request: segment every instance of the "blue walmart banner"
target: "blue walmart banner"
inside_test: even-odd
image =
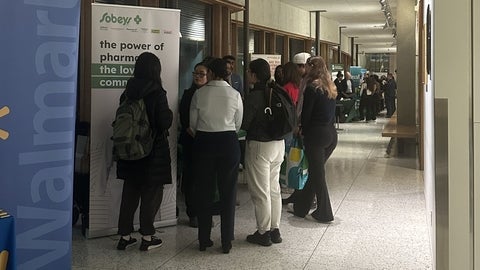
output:
[[[8,256],[18,261],[9,264],[10,269],[55,269],[71,269],[71,222],[74,145],[74,136],[79,36],[80,0],[16,0],[14,1],[0,1],[0,61],[2,65],[0,79],[0,209],[4,209],[15,218],[16,230],[16,256]]]

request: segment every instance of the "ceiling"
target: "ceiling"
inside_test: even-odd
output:
[[[393,35],[393,27],[386,27],[386,18],[381,8],[380,0],[284,0],[280,1],[290,5],[309,11],[325,10],[327,12],[322,12],[320,16],[339,22],[339,26],[346,26],[346,28],[342,28],[342,35],[349,37],[355,37],[354,43],[359,45],[359,53],[396,53],[396,41]],[[395,23],[397,19],[396,14],[397,0],[386,0],[389,4]]]

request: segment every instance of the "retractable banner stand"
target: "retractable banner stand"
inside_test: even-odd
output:
[[[353,83],[353,88],[357,88],[360,84],[360,82],[362,78],[362,67],[358,66],[350,66],[350,72],[352,77]]]
[[[0,208],[14,217],[16,228],[15,242],[16,248],[7,252],[0,250],[0,269],[7,260],[7,269],[71,269],[71,234],[74,143],[79,33],[80,0],[18,0],[16,1],[0,1],[0,62],[2,66],[0,78]],[[6,218],[3,214],[0,218],[0,225]],[[0,242],[6,241],[4,237],[0,237]],[[0,234],[8,233],[3,229]]]
[[[137,56],[146,51],[152,52],[159,57],[162,67],[162,83],[167,92],[169,105],[176,116],[178,109],[179,43],[180,39],[179,27],[180,21],[180,10],[99,4],[92,4],[92,60],[91,123],[90,168],[90,197],[88,238],[116,234],[123,181],[116,179],[116,164],[112,159],[112,124],[119,101],[120,95],[124,91],[127,81],[133,74],[134,66]],[[174,117],[174,122],[169,132],[169,136],[174,184],[165,186],[163,201],[159,212],[156,218],[156,226],[176,225],[176,167],[177,123]],[[138,210],[134,221],[138,224]]]

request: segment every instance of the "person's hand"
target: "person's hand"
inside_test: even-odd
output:
[[[301,127],[302,126],[297,126],[293,131],[293,135],[297,137],[302,136]]]
[[[190,127],[186,129],[187,133],[192,137],[196,137],[195,136],[191,128]]]

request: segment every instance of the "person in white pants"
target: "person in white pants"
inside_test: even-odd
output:
[[[285,146],[283,137],[275,138],[271,137],[267,129],[267,117],[264,111],[266,104],[266,96],[265,92],[267,87],[271,87],[274,82],[270,82],[271,77],[269,64],[263,59],[256,59],[249,64],[248,74],[249,82],[253,87],[247,96],[244,103],[244,116],[241,128],[247,131],[246,139],[245,160],[245,173],[250,194],[254,205],[255,211],[257,230],[254,234],[248,235],[246,241],[264,246],[269,246],[273,243],[281,243],[282,241],[279,228],[280,224],[282,205],[281,194],[279,180],[280,167],[284,157]]]

